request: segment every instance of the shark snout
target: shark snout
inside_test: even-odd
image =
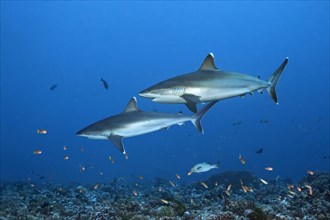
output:
[[[81,131],[76,132],[76,135],[81,136],[83,136],[85,134],[83,130],[79,130]]]
[[[147,98],[154,98],[155,96],[156,95],[152,93],[151,90],[146,89],[146,90],[141,91],[139,94],[139,96]]]

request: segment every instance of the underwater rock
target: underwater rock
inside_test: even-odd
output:
[[[263,211],[262,209],[257,207],[258,208],[253,209],[255,210],[246,216],[251,220],[267,220],[267,216],[266,215]]]

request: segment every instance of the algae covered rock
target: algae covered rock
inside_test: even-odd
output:
[[[175,212],[173,208],[169,206],[161,206],[159,209],[159,216],[162,217],[173,217],[175,216]]]

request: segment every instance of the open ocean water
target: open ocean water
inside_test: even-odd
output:
[[[180,2],[146,1],[1,1],[1,78],[0,219],[232,219],[330,219],[329,73],[329,1],[184,1]],[[206,113],[201,122],[204,130],[203,135],[188,121],[181,126],[174,125],[169,128],[123,140],[128,157],[119,152],[110,141],[89,139],[75,135],[78,131],[95,122],[110,116],[122,113],[131,98],[136,96],[138,108],[147,112],[170,113],[176,116],[194,114],[183,104],[162,104],[139,96],[139,92],[163,80],[198,70],[208,53],[213,53],[216,66],[221,70],[243,73],[266,81],[287,56],[289,60],[276,87],[279,105],[275,104],[266,91],[220,100]],[[205,172],[196,172],[188,175],[194,165],[204,162],[218,167]],[[206,104],[197,104],[200,111]]]

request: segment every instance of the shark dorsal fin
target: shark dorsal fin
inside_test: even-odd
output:
[[[124,112],[128,113],[126,112],[131,112],[140,111],[140,110],[137,106],[137,102],[136,97],[133,97],[129,102],[126,107],[124,111]]]
[[[199,67],[199,71],[211,71],[218,70],[218,69],[215,65],[214,59],[214,55],[211,53],[209,53],[203,62],[200,68]]]

